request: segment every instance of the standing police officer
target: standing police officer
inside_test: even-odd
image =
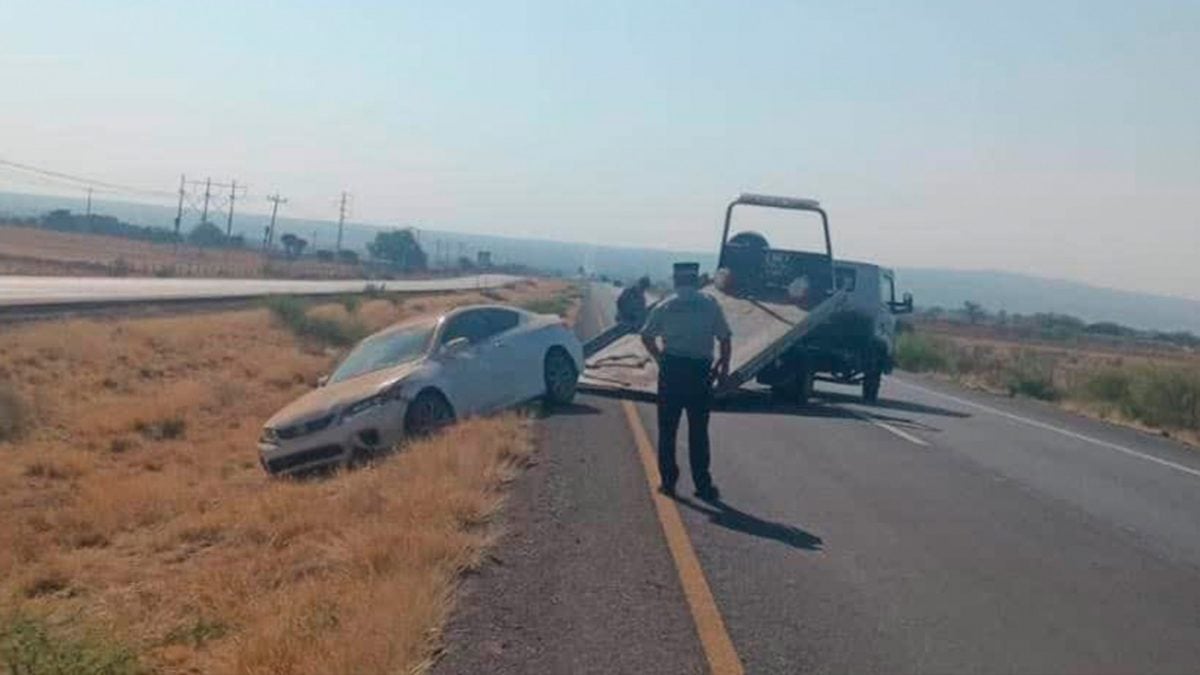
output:
[[[709,472],[710,456],[708,425],[713,380],[726,378],[730,371],[731,333],[723,312],[713,297],[699,292],[699,263],[677,263],[674,267],[675,293],[660,303],[651,311],[641,332],[642,342],[659,367],[657,411],[659,433],[658,458],[662,493],[674,495],[679,472],[675,455],[676,437],[682,413],[687,412],[688,422],[689,460],[697,497],[707,500],[717,499],[719,495]],[[719,356],[714,367],[713,360],[714,339],[719,345]]]

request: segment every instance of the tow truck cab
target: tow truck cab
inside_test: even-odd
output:
[[[894,366],[896,330],[896,315],[910,313],[913,307],[912,295],[906,292],[899,301],[896,296],[895,274],[892,270],[870,263],[840,260],[834,264],[835,286],[846,294],[846,302],[830,320],[812,331],[797,348],[803,350],[803,357],[816,379],[846,384],[861,385],[863,399],[869,402],[877,401],[882,374],[891,372]]]

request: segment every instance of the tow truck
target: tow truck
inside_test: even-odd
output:
[[[742,194],[727,205],[713,281],[700,289],[720,303],[733,333],[730,375],[713,390],[716,397],[728,397],[752,380],[771,388],[777,395],[794,399],[808,396],[816,369],[802,345],[805,338],[827,323],[847,306],[848,292],[835,284],[835,268],[828,216],[817,200],[757,194]],[[657,385],[657,367],[631,326],[616,326],[585,345],[585,369],[580,378],[580,389],[630,398],[654,398]],[[745,231],[730,236],[734,212],[745,207],[785,210],[819,215],[825,250],[803,251],[772,248],[760,233]]]

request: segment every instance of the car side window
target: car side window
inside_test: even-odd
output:
[[[486,317],[482,311],[470,311],[458,315],[452,318],[443,333],[440,344],[445,344],[460,337],[466,338],[472,344],[476,344],[490,336],[489,323]]]
[[[482,311],[487,315],[487,319],[489,327],[489,336],[499,334],[515,328],[519,322],[520,317],[516,312],[505,309],[490,309]]]

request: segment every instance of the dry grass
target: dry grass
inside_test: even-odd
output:
[[[1000,339],[991,335],[984,337],[969,335],[960,330],[945,333],[923,326],[918,332],[901,335],[897,345],[897,366],[910,371],[934,373],[974,388],[1012,396],[1022,396],[1050,401],[1068,410],[1136,428],[1173,436],[1187,443],[1200,446],[1200,355],[1181,349],[1149,349],[1136,344],[1123,351],[1109,345],[1099,349],[1090,344],[1074,345]]]
[[[164,672],[291,673],[378,673],[410,670],[427,658],[459,572],[474,563],[490,534],[484,524],[501,503],[501,489],[530,449],[529,421],[514,416],[474,420],[367,468],[313,481],[269,480],[258,467],[254,445],[261,422],[330,368],[337,352],[297,337],[273,320],[267,309],[257,309],[206,315],[114,321],[79,321],[30,324],[0,334],[0,381],[21,395],[30,415],[22,437],[0,444],[0,616],[35,616],[67,644],[94,644],[97,633],[133,650],[142,665]],[[363,301],[353,313],[331,303],[311,311],[334,321],[350,318],[374,329],[411,315],[484,299],[468,292],[399,303],[383,298]],[[505,301],[518,302],[563,293],[563,284],[541,283],[502,291]]]
[[[257,251],[250,249],[211,249],[186,245],[176,246],[96,234],[61,232],[28,227],[0,226],[0,274],[43,275],[97,275],[238,277],[357,278],[363,274],[359,266],[307,259],[295,261],[273,260],[267,263]]]

